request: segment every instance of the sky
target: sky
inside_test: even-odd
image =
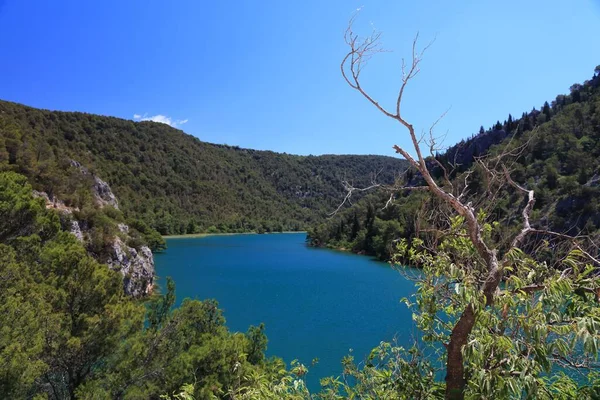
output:
[[[205,141],[294,154],[368,154],[395,155],[391,145],[409,146],[408,134],[398,123],[385,117],[343,81],[338,65],[348,50],[342,38],[349,18],[360,8],[354,30],[367,35],[374,29],[382,32],[382,44],[388,52],[375,56],[363,73],[363,87],[384,106],[393,106],[399,85],[401,59],[410,56],[411,41],[418,31],[423,46],[435,39],[422,61],[420,74],[410,83],[403,100],[403,115],[420,132],[449,110],[436,129],[447,147],[485,127],[543,104],[568,91],[571,85],[592,78],[594,67],[600,63],[600,0],[511,0],[497,1],[475,0],[450,1],[444,0],[260,0],[96,1],[0,0],[0,99],[46,109],[94,113],[135,120],[149,119],[172,125]]]

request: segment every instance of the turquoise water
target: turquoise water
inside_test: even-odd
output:
[[[374,261],[368,257],[321,249],[310,248],[305,245],[305,234],[288,234],[213,236],[201,238],[184,238],[168,239],[168,251],[155,257],[161,288],[167,275],[175,280],[178,302],[185,297],[202,299],[213,298],[218,300],[226,318],[229,330],[245,332],[249,326],[264,322],[269,341],[267,354],[282,357],[287,363],[296,358],[309,367],[307,382],[312,390],[319,389],[319,378],[332,375],[338,376],[342,372],[341,359],[352,350],[356,360],[361,360],[381,341],[397,340],[399,344],[410,345],[414,336],[410,311],[398,302],[400,298],[409,296],[415,291],[414,284],[384,263]],[[311,369],[310,364],[313,358],[319,358],[319,363]]]

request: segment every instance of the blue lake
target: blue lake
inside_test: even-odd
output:
[[[219,302],[231,331],[245,332],[249,326],[264,322],[269,340],[267,354],[281,356],[287,363],[296,358],[309,367],[307,382],[312,391],[319,388],[319,379],[326,376],[342,374],[341,359],[351,351],[356,360],[361,360],[382,341],[396,340],[401,345],[411,345],[415,333],[409,310],[398,300],[416,292],[413,283],[385,264],[366,257],[328,250],[310,248],[305,245],[305,234],[287,234],[212,236],[200,238],[176,238],[167,240],[168,250],[155,258],[159,283],[163,288],[166,276],[172,277],[176,284],[177,303],[187,297],[202,299],[214,298]],[[319,363],[311,368],[310,363],[313,358],[319,358]]]

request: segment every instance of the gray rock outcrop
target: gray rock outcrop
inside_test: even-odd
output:
[[[66,205],[63,201],[54,196],[50,196],[45,192],[33,190],[32,193],[34,197],[44,199],[47,209],[55,209],[59,211],[64,214],[71,214],[75,211],[79,211],[78,207],[70,207]]]
[[[129,226],[123,223],[119,223],[117,226],[120,232],[124,234],[129,234]]]
[[[96,204],[101,208],[108,205],[118,209],[118,201],[116,197],[113,193],[108,183],[101,179],[97,176],[89,172],[89,170],[78,162],[74,160],[70,160],[71,166],[79,169],[82,174],[85,175],[91,176],[94,181],[91,188]]]
[[[97,203],[101,208],[108,205],[118,209],[118,203],[117,199],[111,190],[109,185],[104,181],[97,176],[93,176],[94,180],[94,184],[92,187],[93,194]]]
[[[117,226],[119,232],[108,245],[107,251],[101,255],[96,255],[100,262],[107,264],[111,269],[121,272],[123,279],[124,290],[126,294],[135,297],[142,297],[151,293],[154,283],[155,271],[153,254],[149,247],[143,246],[136,248],[128,246],[126,242],[130,236],[130,226],[120,222]],[[63,227],[71,233],[84,244],[89,241],[91,231],[86,221],[77,221],[75,212],[80,209],[67,206],[64,202],[53,196],[49,196],[46,192],[33,191],[33,196],[44,199],[47,209],[55,209],[62,215]],[[98,177],[92,174],[78,162],[71,160],[71,165],[77,168],[85,175],[89,175],[93,178],[92,191],[97,206],[101,208],[108,205],[118,209],[118,202],[107,183]]]
[[[83,232],[82,231],[79,222],[75,220],[71,221],[71,226],[69,231],[81,242],[84,242]]]
[[[111,244],[109,251],[110,257],[106,262],[111,269],[119,271],[123,276],[124,289],[126,294],[135,297],[142,297],[151,293],[153,287],[155,274],[153,256],[151,250],[146,246],[142,246],[137,250],[126,245],[118,235]]]

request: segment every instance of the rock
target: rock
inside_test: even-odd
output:
[[[137,298],[142,297],[151,293],[155,274],[153,254],[149,247],[143,246],[136,250],[136,249],[127,245],[120,236],[115,236],[109,245],[106,253],[101,256],[95,255],[100,262],[107,264],[110,268],[121,272],[123,276],[123,287],[126,294]],[[80,242],[85,243],[89,228],[84,221],[70,220],[69,232],[75,236]],[[128,225],[121,223],[117,225],[119,230],[123,236],[128,236],[130,229]]]
[[[130,232],[129,226],[120,222],[117,226],[120,234],[114,237],[108,247],[106,254],[95,256],[99,261],[108,265],[111,269],[120,271],[123,276],[124,291],[128,295],[138,298],[150,294],[152,290],[155,273],[153,255],[149,247],[142,246],[138,249],[127,246],[121,237],[127,239]],[[63,228],[71,233],[80,241],[84,243],[89,236],[90,226],[84,221],[78,221],[74,219],[73,212],[80,209],[66,206],[64,202],[53,196],[49,196],[46,192],[33,191],[34,197],[43,198],[48,209],[55,209],[60,212]],[[71,160],[71,166],[79,169],[82,174],[91,176],[94,182],[91,188],[97,206],[101,208],[108,205],[118,209],[118,202],[107,183],[98,177],[90,173],[89,170],[76,161]]]
[[[33,189],[32,193],[34,197],[40,198],[44,199],[47,209],[55,209],[62,213],[67,214],[71,214],[75,211],[79,211],[79,208],[75,207],[68,207],[65,203],[54,196],[49,196],[46,192],[42,192],[34,190]]]
[[[118,209],[118,202],[115,196],[112,192],[109,185],[104,181],[98,177],[94,175],[94,185],[92,186],[93,194],[98,205],[101,207],[108,205]]]
[[[120,232],[124,234],[129,234],[129,226],[123,223],[119,223],[117,226]]]
[[[71,233],[81,242],[85,241],[84,240],[83,233],[80,226],[78,221],[74,220],[71,223],[70,233]]]
[[[111,243],[109,251],[110,257],[106,262],[111,269],[120,271],[123,276],[124,291],[128,295],[135,297],[142,297],[151,293],[155,274],[153,256],[151,250],[146,246],[142,246],[139,251],[126,245],[120,237],[115,237],[114,241]]]
[[[80,163],[76,161],[71,159],[70,161],[70,165],[81,170],[82,170],[83,173],[86,174],[88,173],[87,169],[80,164]]]
[[[118,201],[107,182],[104,181],[94,174],[90,173],[88,169],[78,162],[74,160],[70,160],[70,165],[80,170],[83,175],[88,175],[92,177],[94,181],[92,188],[92,194],[94,197],[96,204],[101,208],[107,205],[114,207],[116,209],[118,209]]]
[[[41,198],[45,200],[46,204],[46,205],[51,204],[52,204],[52,200],[51,202],[49,195],[45,192],[42,192],[35,190],[32,191],[33,196],[37,198]]]

